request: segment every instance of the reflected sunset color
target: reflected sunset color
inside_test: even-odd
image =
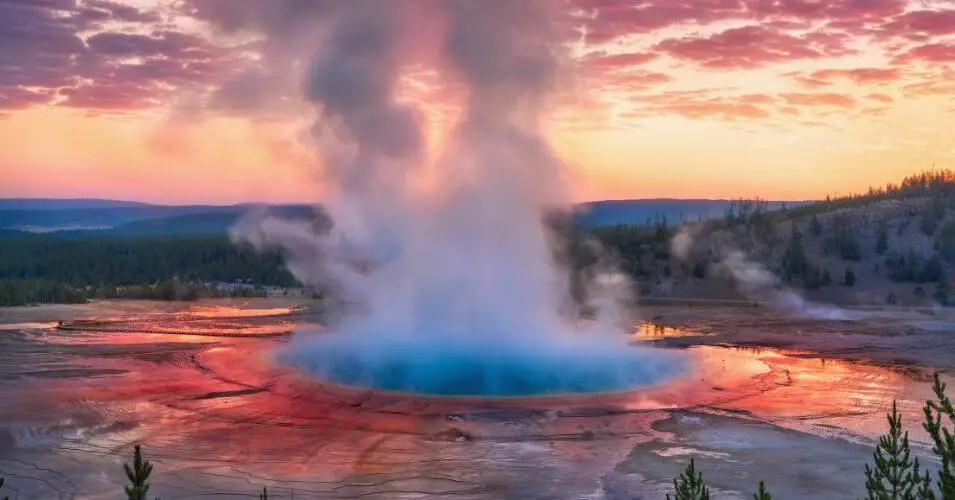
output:
[[[616,425],[634,425],[634,420],[648,423],[655,411],[684,409],[757,417],[787,427],[819,433],[838,431],[842,436],[856,439],[874,436],[883,430],[885,409],[895,397],[907,419],[917,419],[922,399],[929,395],[928,383],[905,372],[860,362],[812,357],[807,353],[774,349],[697,346],[686,350],[692,361],[689,373],[650,387],[604,395],[559,396],[508,398],[419,396],[339,387],[314,380],[295,369],[274,363],[273,353],[287,343],[280,339],[236,338],[230,333],[240,320],[208,320],[222,331],[222,338],[213,339],[182,330],[179,335],[156,335],[163,330],[173,331],[183,328],[176,315],[156,316],[150,319],[127,318],[127,326],[111,333],[47,334],[47,342],[95,347],[121,346],[131,357],[93,357],[85,360],[91,377],[74,381],[53,378],[32,392],[19,411],[26,414],[64,405],[64,398],[75,399],[109,413],[141,403],[134,426],[141,433],[165,428],[163,414],[175,411],[180,422],[185,418],[198,440],[231,433],[242,435],[244,453],[262,453],[284,433],[309,429],[315,440],[331,429],[427,437],[452,425],[484,440],[514,436],[520,429],[495,424],[498,415],[522,415],[538,422],[542,433],[614,432]],[[615,422],[603,432],[591,427],[589,414],[603,415]],[[280,316],[268,322],[273,328],[286,328]],[[137,345],[153,353],[137,361]],[[251,333],[268,325],[247,323]],[[159,366],[152,364],[161,357],[168,360]],[[154,351],[157,342],[168,346]],[[236,424],[248,429],[236,433]]]
[[[612,393],[566,396],[496,397],[430,396],[337,386],[280,363],[276,354],[292,345],[295,335],[254,336],[264,329],[296,329],[315,319],[282,302],[245,305],[239,301],[218,298],[193,305],[110,303],[83,306],[63,321],[82,327],[70,330],[42,321],[43,310],[11,310],[25,319],[20,330],[6,329],[7,349],[36,363],[8,368],[1,390],[0,424],[14,449],[29,453],[53,449],[53,457],[76,457],[105,466],[128,451],[130,443],[141,443],[162,472],[156,484],[166,493],[187,495],[195,485],[179,486],[181,477],[200,477],[203,491],[243,493],[250,477],[267,484],[271,493],[360,495],[384,491],[425,491],[461,497],[482,490],[498,496],[534,476],[534,493],[542,488],[571,489],[577,496],[593,485],[577,480],[621,467],[644,466],[649,458],[692,456],[736,461],[739,453],[785,451],[794,440],[844,444],[866,457],[870,440],[884,431],[886,409],[897,399],[915,450],[926,450],[926,436],[919,426],[921,404],[930,394],[928,373],[921,368],[867,360],[825,359],[823,353],[788,349],[706,345],[705,340],[728,330],[759,327],[776,336],[794,326],[783,317],[763,316],[759,324],[747,322],[748,307],[713,324],[691,320],[679,327],[652,328],[659,318],[638,327],[629,341],[646,349],[681,350],[688,369],[652,386]],[[98,477],[84,480],[84,491],[111,491],[116,486]],[[669,341],[699,343],[685,348],[665,347]],[[83,318],[82,309],[110,318]],[[838,321],[819,328],[840,328]],[[329,334],[311,329],[309,335]]]

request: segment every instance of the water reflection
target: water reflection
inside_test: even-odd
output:
[[[0,388],[0,422],[15,430],[14,446],[21,448],[60,446],[106,455],[127,449],[133,441],[142,441],[165,466],[186,468],[199,464],[239,464],[302,481],[384,473],[412,473],[426,460],[458,469],[493,456],[508,462],[520,455],[519,446],[537,446],[563,457],[589,453],[591,440],[606,448],[612,438],[621,448],[651,438],[650,425],[674,408],[759,419],[789,428],[850,439],[872,438],[883,431],[885,412],[895,397],[914,440],[925,441],[920,426],[922,401],[931,396],[929,384],[912,369],[903,370],[844,360],[815,358],[811,353],[778,349],[699,346],[686,349],[692,369],[683,376],[647,388],[608,395],[501,400],[473,398],[420,398],[328,386],[272,361],[274,351],[287,343],[285,338],[199,337],[191,332],[213,330],[221,334],[278,331],[289,327],[288,309],[261,309],[245,318],[228,308],[186,311],[197,319],[183,320],[184,314],[141,315],[117,319],[116,331],[100,325],[91,331],[52,330],[23,354],[33,362],[30,370],[11,371]],[[660,324],[636,328],[634,338],[696,334],[692,328],[673,328]],[[474,439],[467,449],[442,440],[439,436],[453,428]],[[66,376],[68,370],[85,370],[90,376]]]

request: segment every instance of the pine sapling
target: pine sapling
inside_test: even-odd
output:
[[[149,489],[148,479],[153,469],[153,465],[149,461],[142,458],[141,447],[137,444],[134,449],[133,463],[123,463],[124,470],[128,479],[131,484],[124,487],[128,500],[146,500],[146,495]]]
[[[933,388],[937,401],[927,401],[923,409],[925,420],[923,426],[931,437],[933,444],[933,452],[940,457],[941,463],[938,473],[939,477],[936,485],[943,500],[955,500],[955,437],[952,430],[944,425],[941,417],[945,415],[950,425],[955,423],[955,410],[950,399],[945,392],[946,384],[940,381],[939,373],[935,373]]]
[[[753,496],[754,500],[771,500],[772,498],[768,491],[765,488],[764,481],[759,481],[758,485],[758,489],[757,493],[754,493]]]
[[[690,463],[681,475],[673,480],[675,491],[675,496],[672,500],[709,500],[709,489],[705,486],[702,476],[702,472],[698,472],[695,467],[695,461],[691,458]],[[670,495],[666,495],[667,500],[671,500]]]
[[[893,401],[892,412],[887,417],[889,428],[889,433],[881,436],[873,454],[874,464],[872,468],[865,463],[865,472],[867,496],[868,500],[915,500],[920,498],[919,493],[924,491],[923,484],[928,480],[928,473],[924,476],[920,475],[918,458],[911,458],[907,431],[903,433],[901,416],[897,409],[897,402]]]
[[[937,498],[932,487],[932,482],[928,471],[926,471],[924,475],[916,493],[916,498],[920,500],[937,500]]]

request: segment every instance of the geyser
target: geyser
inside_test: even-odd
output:
[[[332,290],[345,309],[330,333],[300,335],[280,358],[328,381],[349,385],[431,394],[520,395],[613,391],[653,383],[680,370],[678,355],[629,345],[621,332],[621,308],[629,303],[629,282],[607,265],[592,268],[582,296],[571,297],[569,271],[555,260],[557,239],[543,215],[567,209],[570,201],[563,179],[565,167],[546,142],[540,124],[548,97],[564,72],[565,45],[571,24],[556,1],[487,2],[457,1],[405,3],[356,1],[327,3],[316,20],[323,39],[306,72],[306,98],[318,105],[320,115],[314,127],[329,193],[322,203],[332,227],[266,217],[246,219],[232,233],[260,248],[281,248],[291,272],[302,281]],[[436,69],[448,94],[460,93],[460,118],[436,160],[427,160],[422,113],[397,98],[401,77],[423,67]],[[277,16],[297,21],[287,26],[274,22],[259,26],[272,38],[300,39],[294,28],[304,26],[303,16]],[[582,304],[596,318],[583,321],[576,312]],[[302,2],[287,2],[282,8],[293,9]],[[428,178],[428,189],[414,181]]]

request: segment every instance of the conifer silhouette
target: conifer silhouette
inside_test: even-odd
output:
[[[153,466],[149,461],[142,458],[141,447],[137,444],[134,449],[134,455],[132,463],[124,463],[123,466],[130,485],[124,487],[128,500],[146,500],[146,495],[149,489],[148,479],[152,472]]]
[[[888,433],[880,437],[873,455],[874,465],[870,468],[869,464],[865,464],[867,500],[914,500],[926,497],[920,496],[932,491],[922,485],[931,483],[928,472],[923,477],[919,471],[919,460],[911,458],[907,431],[903,433],[901,416],[898,411],[896,401],[893,401],[892,412],[887,417],[889,428]]]
[[[758,485],[758,489],[757,493],[754,493],[753,496],[754,500],[772,500],[771,496],[766,489],[763,481],[759,481]]]
[[[955,435],[952,430],[944,425],[942,417],[946,416],[949,424],[955,424],[955,410],[950,399],[945,392],[946,384],[940,381],[939,373],[935,373],[933,388],[937,401],[927,401],[923,409],[925,420],[923,426],[931,437],[933,444],[933,452],[940,457],[941,463],[938,473],[937,487],[941,496],[941,500],[955,500]]]
[[[696,470],[694,459],[691,458],[690,463],[681,475],[674,480],[675,495],[672,500],[709,500],[709,490],[703,482],[702,473]],[[671,500],[670,494],[666,495],[667,500]]]

